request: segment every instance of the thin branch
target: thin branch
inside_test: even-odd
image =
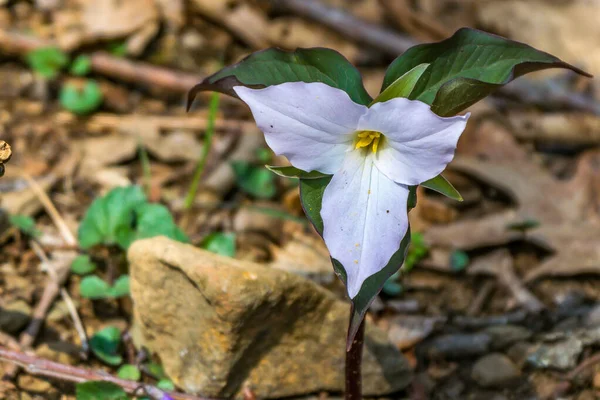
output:
[[[75,305],[67,290],[63,287],[61,287],[60,294],[70,314],[81,343],[82,351],[87,358],[89,347],[86,333],[81,318],[80,318]],[[46,267],[47,272],[56,283],[59,278],[53,263],[48,258],[42,247],[35,241],[31,239],[30,245],[38,257]]]
[[[395,56],[401,54],[417,43],[415,40],[407,36],[401,35],[394,31],[365,21],[337,8],[326,5],[316,0],[275,0],[274,5],[277,10],[285,12],[287,11],[322,24],[339,33],[359,43],[379,50],[385,53]]]
[[[13,351],[1,346],[0,347],[0,360],[6,361],[22,367],[30,374],[48,377],[78,383],[89,381],[103,381],[112,383],[118,385],[130,394],[138,394],[141,386],[146,392],[157,392],[161,390],[151,385],[142,385],[138,382],[117,378],[103,371],[97,371],[59,363],[44,359],[17,351]],[[167,392],[161,391],[176,400],[209,400],[209,399],[178,392]]]
[[[93,72],[127,82],[143,85],[147,87],[166,90],[179,93],[185,93],[203,78],[197,75],[163,68],[140,62],[136,62],[122,58],[115,57],[105,52],[100,51],[90,54],[91,68]],[[0,30],[0,50],[4,53],[23,55],[35,49],[56,45],[55,43],[17,33],[9,32]]]

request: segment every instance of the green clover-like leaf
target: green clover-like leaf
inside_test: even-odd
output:
[[[78,383],[76,386],[76,400],[127,400],[127,394],[124,389],[114,383],[103,381],[87,381],[89,382]]]
[[[123,359],[119,352],[121,340],[121,333],[119,329],[113,326],[109,326],[95,333],[91,338],[89,344],[94,355],[107,364],[116,366],[122,363]]]
[[[69,56],[62,50],[56,47],[44,47],[30,51],[26,56],[26,60],[35,73],[44,78],[51,79],[55,78],[59,74],[60,70],[68,65],[69,61]]]
[[[220,233],[216,232],[209,235],[202,241],[201,246],[203,248],[214,253],[230,257],[234,257],[236,252],[236,235],[233,233]]]
[[[103,95],[98,83],[92,80],[88,80],[81,88],[72,83],[68,83],[62,86],[59,95],[59,101],[64,108],[74,113],[74,114],[83,115],[89,114],[99,108],[103,101]]]

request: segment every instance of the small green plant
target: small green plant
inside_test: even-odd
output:
[[[127,394],[124,389],[117,385],[109,382],[101,381],[87,381],[89,382],[78,383],[76,386],[76,400],[124,400],[128,399]]]
[[[276,193],[275,176],[261,165],[254,165],[250,163],[241,161],[235,161],[232,164],[238,186],[245,192],[259,199],[271,199]]]
[[[26,60],[32,70],[38,75],[47,79],[52,79],[58,76],[61,70],[69,64],[69,56],[59,48],[55,47],[45,47],[33,50],[26,55]]]
[[[41,232],[37,229],[35,225],[35,221],[32,217],[25,215],[11,215],[9,218],[9,222],[20,231],[24,234],[33,238],[41,236]]]
[[[112,285],[95,275],[83,277],[80,283],[80,293],[82,297],[94,300],[101,299],[107,299],[124,297],[130,295],[129,276],[127,275],[122,275]]]
[[[66,83],[61,87],[59,95],[59,100],[62,106],[73,113],[79,115],[85,115],[94,111],[99,108],[103,101],[103,94],[97,82],[93,80],[87,80],[81,88],[73,83]]]
[[[230,257],[234,257],[236,252],[236,235],[233,233],[213,233],[204,238],[201,244],[201,247],[209,251],[222,255]]]
[[[58,76],[60,72],[68,67],[68,71],[71,75],[78,76],[84,76],[90,73],[92,67],[92,63],[90,57],[85,55],[79,55],[71,64],[69,55],[57,47],[43,47],[29,52],[26,56],[26,60],[29,65],[36,74],[46,79],[54,79]],[[64,108],[78,115],[83,115],[91,113],[100,107],[103,101],[103,95],[99,85],[95,80],[90,79],[83,81],[82,85],[76,85],[70,81],[61,86],[59,94],[59,101]]]
[[[122,379],[134,381],[139,381],[141,378],[141,372],[137,366],[130,364],[123,364],[119,369],[117,373],[117,376]]]
[[[120,353],[121,341],[121,332],[117,327],[109,326],[95,333],[91,338],[89,344],[94,355],[99,359],[108,365],[117,366],[123,362],[123,358]]]
[[[104,196],[94,200],[86,212],[80,225],[78,233],[80,246],[85,249],[98,245],[116,245],[126,250],[134,240],[162,235],[187,243],[188,238],[176,225],[168,209],[160,204],[149,203],[142,189],[136,185],[112,190]]]
[[[97,267],[95,263],[91,259],[89,255],[78,255],[73,261],[71,265],[71,271],[78,275],[86,275],[95,271]]]

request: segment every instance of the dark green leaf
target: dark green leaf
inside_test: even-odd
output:
[[[93,275],[91,276],[87,276],[82,279],[80,283],[80,295],[85,298],[94,299],[101,299],[106,298],[110,296],[110,285],[105,281],[97,276]]]
[[[68,83],[62,86],[59,95],[59,101],[64,108],[78,115],[84,115],[94,111],[99,108],[103,101],[103,95],[99,85],[94,81],[88,80],[81,89],[72,83]]]
[[[302,206],[307,217],[321,236],[323,232],[323,222],[320,213],[322,205],[322,200],[325,189],[331,180],[333,176],[326,176],[326,177],[315,179],[300,179],[300,197]]]
[[[395,272],[383,285],[382,292],[389,296],[394,297],[399,296],[403,291],[403,286],[397,281],[400,277],[399,272]],[[405,264],[406,266],[406,261]]]
[[[191,90],[188,95],[188,109],[196,95],[202,91],[218,91],[235,97],[233,87],[240,85],[259,88],[289,82],[321,82],[333,87],[346,91],[354,102],[365,105],[369,104],[372,100],[364,88],[360,72],[339,53],[331,49],[321,48],[298,49],[292,52],[271,48],[252,54],[236,64],[225,68],[207,78]]]
[[[96,269],[96,266],[91,259],[89,255],[78,255],[73,261],[71,265],[71,271],[76,274],[80,275],[84,275],[88,274],[92,272]]]
[[[34,71],[34,72],[43,77],[49,79],[55,78],[63,67],[64,68],[69,62],[69,56],[59,48],[55,47],[45,47],[33,50],[27,53],[26,59],[29,65]]]
[[[276,189],[274,176],[266,169],[260,166],[255,166],[246,162],[240,161],[231,162],[234,171],[238,185],[242,190],[251,195],[263,199],[268,199],[273,197],[276,193]]]
[[[348,332],[347,347],[349,348],[364,317],[373,300],[382,289],[385,283],[392,275],[398,271],[403,264],[410,241],[411,236],[410,227],[407,233],[399,245],[399,249],[391,258],[388,264],[379,272],[366,279],[356,297],[352,298],[352,314]],[[344,269],[337,260],[332,259],[336,272]],[[344,271],[342,278],[346,275]]]
[[[116,188],[112,190],[106,195],[93,201],[84,216],[78,231],[80,246],[85,249],[100,244],[110,245],[120,243],[130,243],[133,239],[134,234],[133,225],[135,218],[135,209],[143,204],[147,201],[145,196],[141,188],[137,186],[130,186],[122,188]]]
[[[453,271],[458,272],[463,271],[468,265],[470,261],[468,254],[463,251],[457,251],[452,252],[450,256],[450,266]]]
[[[109,289],[108,294],[109,297],[116,298],[130,295],[130,279],[128,275],[122,275],[114,282],[113,286]]]
[[[372,104],[383,102],[399,97],[408,98],[420,78],[428,67],[430,65],[425,63],[416,66],[397,79],[392,83],[381,93],[373,100]]]
[[[441,175],[439,175],[434,178],[422,183],[421,182],[421,186],[435,191],[443,195],[455,200],[463,202],[463,199],[459,192],[454,188],[452,184]]]
[[[328,176],[328,175],[321,173],[317,171],[306,172],[292,166],[282,166],[284,167],[276,166],[272,166],[266,165],[266,168],[272,172],[280,176],[288,178],[316,179],[321,178]]]
[[[121,366],[117,372],[117,376],[122,379],[134,381],[139,381],[141,378],[141,373],[139,369],[134,365],[130,364],[126,364]]]
[[[119,386],[110,382],[100,381],[87,381],[89,382],[79,383],[76,386],[76,400],[127,400],[127,393]]]
[[[70,73],[77,76],[83,76],[88,74],[91,70],[91,60],[89,56],[83,55],[79,55],[73,62],[70,68]]]
[[[222,255],[230,257],[234,257],[236,250],[236,235],[233,233],[212,233],[205,238],[202,242],[201,247],[209,251]]]
[[[549,68],[566,68],[587,76],[588,74],[547,53],[535,49],[527,45],[470,28],[462,28],[451,37],[441,42],[416,46],[408,50],[394,61],[387,70],[382,89],[383,91],[401,76],[422,63],[429,63],[430,65],[417,83],[409,98],[420,100],[431,105],[433,111],[442,116],[454,115],[485,97],[498,88],[527,73]]]
[[[95,333],[90,340],[90,346],[92,351],[99,359],[108,364],[115,366],[121,364],[123,360],[121,354],[120,356],[119,351],[121,340],[121,334],[118,328],[110,326]]]
[[[41,232],[36,228],[35,224],[35,220],[29,216],[25,215],[10,215],[9,220],[10,224],[20,230],[24,234],[33,237],[37,237],[41,236]]]

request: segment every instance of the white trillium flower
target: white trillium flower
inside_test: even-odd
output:
[[[241,86],[234,87],[235,92],[250,108],[258,127],[264,132],[267,143],[276,154],[286,156],[293,166],[304,171],[317,171],[334,176],[323,194],[321,214],[324,225],[323,238],[331,256],[342,264],[347,274],[347,288],[350,298],[355,298],[365,280],[383,269],[397,250],[408,229],[407,203],[410,185],[417,185],[439,175],[453,158],[458,140],[466,125],[469,115],[444,118],[433,113],[428,105],[420,101],[397,98],[368,107],[353,102],[346,92],[321,83],[289,82],[260,89],[252,89]]]

